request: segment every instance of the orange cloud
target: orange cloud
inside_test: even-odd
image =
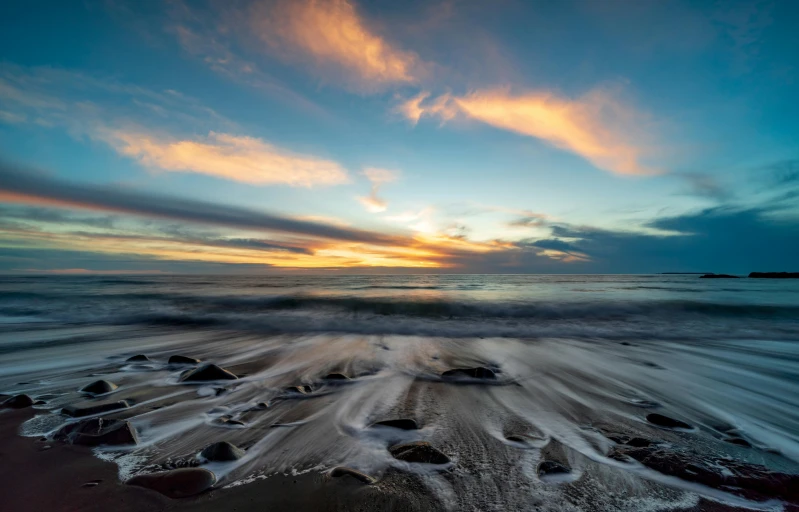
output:
[[[294,154],[274,146],[258,138],[210,132],[203,140],[165,140],[152,135],[121,130],[103,130],[98,137],[108,142],[122,154],[138,160],[146,166],[168,171],[199,173],[257,185],[282,184],[297,186],[332,185],[348,182],[347,171],[335,162],[314,157]]]
[[[367,168],[362,172],[372,184],[371,190],[369,196],[359,196],[358,199],[368,211],[376,213],[386,211],[388,202],[378,196],[380,186],[385,183],[395,181],[399,176],[398,172],[385,169],[375,168]]]
[[[276,6],[256,5],[253,12],[254,27],[259,37],[271,47],[289,58],[299,57],[311,61],[321,69],[325,75],[333,74],[335,78],[360,88],[372,89],[391,84],[416,82],[420,67],[420,60],[416,54],[396,48],[370,27],[349,0],[290,0],[279,2]]]
[[[596,90],[576,100],[561,97],[547,91],[534,91],[517,95],[511,94],[507,88],[479,91],[460,97],[443,96],[434,102],[424,103],[425,96],[413,98],[399,108],[411,121],[416,122],[423,116],[436,116],[446,120],[458,113],[498,128],[543,140],[556,147],[576,153],[601,169],[623,175],[650,175],[658,172],[642,163],[649,149],[642,139],[642,116],[630,108],[620,103],[608,91]]]

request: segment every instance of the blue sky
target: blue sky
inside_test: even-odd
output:
[[[407,2],[329,0],[98,2],[5,2],[0,9],[0,263],[2,272],[617,272],[786,270],[799,259],[799,48],[799,5],[792,1],[690,2],[581,1]]]

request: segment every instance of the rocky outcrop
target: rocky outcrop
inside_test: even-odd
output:
[[[703,457],[694,453],[671,451],[666,448],[653,446],[647,447],[637,447],[617,446],[610,452],[609,457],[623,461],[631,458],[660,473],[728,492],[756,501],[761,501],[774,498],[790,502],[799,502],[799,475],[771,471],[767,467],[742,462],[727,458],[717,458]]]
[[[211,488],[216,483],[216,477],[212,472],[201,468],[182,468],[175,470],[157,473],[138,475],[128,480],[126,484],[150,489],[158,492],[170,498],[182,498],[197,495]]]
[[[82,404],[65,406],[61,411],[65,415],[73,417],[82,417],[95,415],[118,410],[126,409],[130,407],[129,403],[125,400],[119,400],[121,401],[95,405],[80,405]]]
[[[416,421],[412,419],[393,419],[391,420],[385,420],[377,422],[371,425],[371,427],[389,427],[404,430],[418,430],[418,425]]]
[[[199,359],[189,357],[181,355],[172,355],[168,360],[168,364],[175,365],[195,365],[201,362]]]
[[[683,429],[692,429],[693,427],[686,423],[676,419],[656,413],[653,413],[646,416],[647,421],[657,426],[665,428],[669,428],[674,429],[674,428]]]
[[[406,443],[390,447],[389,451],[394,458],[403,461],[413,463],[422,463],[442,465],[450,462],[449,457],[435,448],[429,443],[425,441],[415,441],[417,442]]]
[[[352,380],[347,376],[341,373],[330,373],[324,377],[325,382],[326,381],[333,382],[344,382]]]
[[[355,479],[367,485],[371,485],[377,482],[375,478],[368,475],[362,472],[346,467],[340,466],[332,469],[329,474],[331,477],[338,478],[347,476]]]
[[[112,445],[134,445],[138,443],[138,437],[135,429],[128,421],[112,419],[92,418],[69,424],[63,427],[54,435],[54,439],[71,444],[87,446]]]
[[[94,395],[100,395],[110,393],[118,389],[118,386],[115,384],[105,380],[99,380],[87,385],[80,389],[80,392],[87,393]]]
[[[19,394],[6,399],[0,406],[3,408],[20,409],[29,407],[33,405],[34,403],[31,397],[25,394]]]
[[[245,451],[228,442],[218,442],[208,446],[201,451],[200,456],[209,461],[216,462],[225,462],[237,460],[241,458],[245,455]]]
[[[132,356],[127,359],[126,358],[126,362],[152,362],[146,355],[142,354]]]
[[[537,468],[537,473],[540,479],[541,478],[551,477],[570,474],[572,472],[568,468],[558,462],[549,460],[544,461],[540,462]]]
[[[188,371],[183,374],[180,379],[181,382],[202,382],[224,380],[236,380],[239,378],[232,373],[216,365],[209,363]]]
[[[494,370],[483,367],[476,367],[474,368],[454,369],[446,371],[441,374],[442,378],[447,379],[468,378],[484,380],[496,380],[496,374]]]
[[[750,278],[758,278],[781,279],[799,279],[799,272],[751,272],[749,275]]]

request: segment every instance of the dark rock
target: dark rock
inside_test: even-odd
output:
[[[246,424],[242,421],[229,418],[225,417],[222,417],[217,420],[218,423],[222,425],[229,426],[246,426]]]
[[[138,354],[133,356],[126,359],[126,362],[151,362],[151,361],[146,355],[142,354]]]
[[[418,425],[415,420],[411,419],[393,419],[391,420],[385,420],[377,422],[371,425],[371,427],[375,427],[379,426],[395,428],[405,430],[418,430]]]
[[[656,413],[650,413],[646,418],[649,422],[660,427],[671,428],[692,429],[693,427],[685,422]]]
[[[121,401],[96,405],[69,405],[61,409],[61,411],[64,415],[75,417],[81,417],[94,415],[117,410],[126,409],[130,407],[129,403],[125,400],[119,400]]]
[[[324,380],[329,381],[347,381],[351,380],[349,377],[341,373],[330,373],[324,377]]]
[[[726,274],[704,274],[706,275],[701,275],[700,278],[739,278],[739,276],[732,275]]]
[[[216,481],[215,475],[206,469],[198,468],[182,468],[174,470],[158,473],[139,475],[128,480],[126,484],[150,489],[158,492],[170,498],[183,498],[201,493],[212,487]]]
[[[183,382],[199,382],[223,380],[235,380],[239,377],[230,372],[213,364],[205,364],[197,368],[188,371],[182,375],[180,380]]]
[[[725,442],[745,447],[752,447],[751,443],[745,439],[744,438],[736,437],[729,437],[724,439]]]
[[[312,387],[304,385],[300,385],[298,386],[291,386],[284,389],[285,393],[294,394],[306,395],[312,392]]]
[[[496,379],[495,371],[491,369],[483,367],[475,367],[477,368],[455,369],[446,371],[442,373],[442,378],[448,378],[469,377],[475,379],[488,380],[492,380]]]
[[[29,395],[23,394],[19,394],[6,399],[2,404],[2,407],[5,408],[20,409],[29,407],[33,405],[33,400]]]
[[[192,358],[180,355],[172,355],[168,360],[168,364],[181,365],[195,365],[201,362],[199,359]]]
[[[351,477],[365,484],[370,485],[375,483],[378,481],[376,479],[366,474],[356,470],[349,468],[340,466],[332,469],[329,473],[331,477],[337,478],[345,476]]]
[[[115,390],[119,387],[115,384],[105,380],[98,380],[80,389],[81,392],[88,393],[96,395],[106,394]]]
[[[771,471],[766,467],[728,459],[705,457],[693,453],[672,451],[659,447],[653,446],[642,448],[618,446],[614,448],[609,457],[619,460],[631,458],[660,473],[728,492],[738,495],[750,500],[761,501],[774,498],[790,502],[799,502],[799,475]]]
[[[450,461],[449,457],[440,451],[433,447],[427,441],[415,441],[417,442],[406,443],[390,447],[389,451],[394,458],[403,461],[413,463],[444,464],[448,464]]]
[[[547,460],[540,462],[537,468],[537,473],[539,478],[548,476],[569,474],[571,472],[570,469],[559,463],[555,461]]]
[[[47,402],[42,400],[35,400],[32,405],[46,405]]]
[[[93,418],[69,424],[63,427],[54,435],[54,439],[72,444],[87,446],[112,445],[124,445],[137,444],[138,440],[135,428],[128,421],[112,419]]]
[[[648,447],[653,443],[649,440],[644,438],[639,437],[635,437],[627,441],[623,444],[634,447]]]
[[[753,272],[749,274],[749,278],[760,278],[783,279],[789,278],[792,279],[799,279],[799,272]]]
[[[237,460],[243,457],[245,455],[245,451],[228,442],[218,442],[208,446],[201,451],[200,455],[207,460],[217,462],[224,462]]]

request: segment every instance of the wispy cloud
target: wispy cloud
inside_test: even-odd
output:
[[[165,140],[154,135],[120,130],[103,130],[98,137],[108,142],[122,154],[135,159],[146,166],[167,171],[199,173],[257,185],[280,184],[299,186],[330,185],[348,182],[347,171],[335,162],[310,156],[294,154],[257,138],[210,132],[206,138],[195,140]]]
[[[423,64],[415,53],[401,49],[390,42],[372,26],[358,11],[353,3],[347,0],[283,0],[275,3],[254,5],[251,12],[251,23],[258,36],[274,51],[285,58],[311,64],[322,77],[343,83],[359,90],[376,90],[392,84],[414,83],[417,79]]]
[[[366,168],[363,173],[371,183],[371,190],[369,196],[359,196],[358,199],[367,210],[375,213],[385,211],[388,206],[388,202],[378,196],[379,190],[383,184],[397,180],[399,176],[399,172],[386,169],[376,168]]]
[[[658,172],[643,161],[652,149],[642,138],[646,133],[644,116],[632,108],[619,102],[610,91],[601,89],[595,90],[578,99],[569,99],[548,91],[533,91],[514,95],[508,88],[477,90],[467,95],[451,98],[447,95],[437,100],[425,103],[425,95],[414,98],[399,109],[412,121],[417,122],[422,116],[436,116],[445,120],[454,117],[457,113],[501,129],[540,139],[556,147],[578,154],[600,169],[623,175],[650,175]]]

